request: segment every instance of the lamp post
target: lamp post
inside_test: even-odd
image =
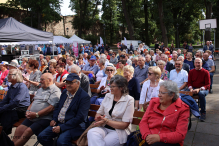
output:
[[[106,43],[105,30],[105,24],[103,24],[104,34],[104,47]]]
[[[67,35],[68,37],[68,32],[69,28],[67,26],[66,31],[67,31]]]
[[[177,28],[177,48],[179,48],[179,34],[178,30],[179,24],[178,23],[176,24]]]

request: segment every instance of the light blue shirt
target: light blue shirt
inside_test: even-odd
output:
[[[57,49],[58,50],[58,54],[61,54],[61,50],[59,46]]]
[[[170,76],[169,80],[170,80],[177,83],[179,89],[185,82],[188,82],[188,75],[187,71],[186,71],[182,69],[181,70],[178,74],[176,71],[176,69],[170,71]]]

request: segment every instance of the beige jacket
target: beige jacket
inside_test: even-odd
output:
[[[116,103],[112,112],[112,118],[109,114],[109,111],[112,107],[113,102],[114,98],[114,95],[110,93],[107,93],[105,97],[101,104],[101,105],[98,111],[96,112],[102,115],[105,115],[105,118],[115,121],[132,122],[134,111],[134,99],[133,97],[129,95],[125,95],[121,97],[119,101]],[[120,142],[120,144],[122,144],[126,143],[127,139],[127,137],[130,133],[131,129],[131,124],[130,124],[128,128],[124,130],[118,129],[116,129],[116,131],[118,134]]]

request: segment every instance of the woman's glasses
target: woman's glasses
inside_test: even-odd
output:
[[[106,71],[111,72],[115,71],[112,69],[107,69]]]
[[[148,75],[152,75],[153,73],[148,72]]]

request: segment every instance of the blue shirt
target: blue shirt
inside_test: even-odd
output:
[[[148,69],[149,67],[146,65],[144,65],[142,69],[138,66],[135,68],[133,77],[135,77],[138,81],[140,83],[145,80],[148,76],[147,77]]]
[[[5,97],[2,101],[1,103],[0,101],[0,113],[2,113],[7,110],[11,110],[19,107],[26,107],[30,105],[30,98],[29,91],[27,87],[24,83],[17,83],[15,84],[10,86],[6,96]]]
[[[93,71],[94,72],[94,76],[98,71],[99,69],[97,65],[90,66],[90,64],[86,64],[83,68],[82,70],[87,71]]]
[[[85,52],[89,52],[89,46],[85,46]]]
[[[93,47],[90,47],[90,51],[93,52]]]
[[[149,66],[150,62],[149,63],[145,62],[145,65]],[[152,66],[156,66],[156,65],[155,61]]]
[[[182,69],[181,70],[178,74],[176,71],[176,69],[170,71],[170,76],[169,80],[173,81],[173,82],[177,83],[179,89],[185,82],[188,82],[188,75],[187,71],[186,71]]]
[[[81,49],[80,47],[80,51],[82,48],[81,54],[84,54],[84,47],[82,47]]]
[[[61,54],[61,50],[59,46],[57,49],[58,50],[58,54]]]
[[[193,69],[194,69],[194,65],[193,61],[189,61],[186,59],[185,58],[184,63],[185,63],[189,65],[190,66],[190,70]]]

